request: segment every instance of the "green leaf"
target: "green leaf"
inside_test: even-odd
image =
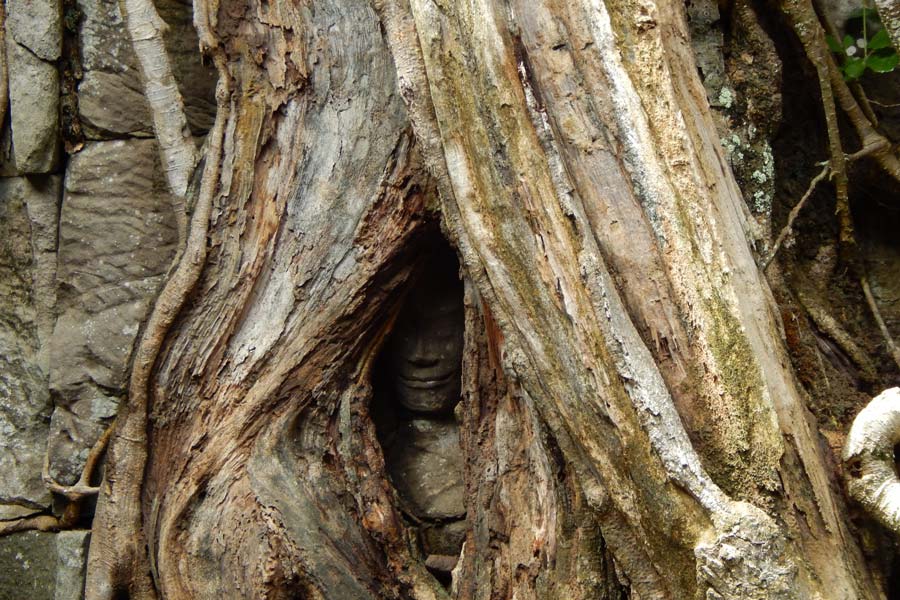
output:
[[[863,58],[849,58],[842,68],[846,80],[853,80],[859,78],[865,70],[866,66],[866,60]]]
[[[830,35],[826,35],[826,42],[830,50],[834,53],[843,54],[843,48],[838,40]]]
[[[870,50],[877,50],[890,47],[891,45],[891,41],[885,28],[882,28],[867,41],[867,48]]]
[[[855,43],[855,38],[854,38],[848,34],[844,36],[843,41],[843,49],[849,48],[849,47],[854,45]]]
[[[900,61],[900,56],[895,52],[881,56],[879,55],[872,55],[868,57],[866,64],[868,68],[877,73],[885,73],[893,71],[897,66]]]

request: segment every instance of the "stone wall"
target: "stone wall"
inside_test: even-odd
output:
[[[0,311],[0,502],[0,521],[60,510],[65,503],[51,496],[42,479],[42,468],[48,456],[50,474],[61,483],[74,483],[81,473],[88,451],[110,423],[124,397],[130,358],[139,329],[174,255],[177,237],[171,199],[167,192],[139,73],[117,0],[6,0],[5,51],[8,63],[9,107],[0,124]],[[88,532],[76,530],[57,534],[30,532],[0,538],[0,598],[81,598]],[[191,129],[199,143],[214,118],[214,74],[200,62],[189,2],[165,0],[156,5],[170,27],[166,40],[185,101]]]

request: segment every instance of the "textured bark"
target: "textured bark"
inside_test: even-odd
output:
[[[682,4],[666,0],[470,0],[313,0],[307,3],[197,0],[194,13],[201,42],[220,70],[220,113],[209,144],[186,249],[145,330],[136,354],[127,406],[114,437],[91,548],[88,598],[312,597],[317,598],[750,598],[880,597],[847,524],[846,511],[785,354],[777,312],[751,254],[743,200],[723,155],[689,46]],[[436,219],[459,254],[467,287],[461,445],[466,458],[467,539],[449,591],[428,573],[390,482],[368,410],[373,363],[403,296],[434,239]]]
[[[876,0],[875,3],[881,20],[889,34],[891,40],[895,47],[900,47],[900,3],[896,0]]]

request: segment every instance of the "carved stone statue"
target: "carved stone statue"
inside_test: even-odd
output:
[[[458,556],[466,530],[462,454],[459,439],[459,426],[454,416],[454,408],[460,400],[461,370],[464,331],[462,285],[458,279],[455,257],[434,259],[410,292],[385,348],[381,365],[380,381],[376,383],[377,420],[387,468],[409,518],[418,526],[420,541],[426,555],[445,558]]]

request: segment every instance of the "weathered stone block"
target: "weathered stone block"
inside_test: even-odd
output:
[[[87,138],[92,139],[109,139],[127,135],[146,136],[152,134],[152,122],[147,103],[144,98],[138,63],[124,26],[124,20],[116,0],[83,0],[78,4],[84,15],[81,31],[84,76],[79,86],[79,111]],[[192,23],[191,4],[175,0],[167,0],[157,3],[158,12],[169,27],[165,36],[166,44],[173,70],[184,100],[189,125],[195,134],[204,134],[214,121],[215,107],[214,97],[216,78],[211,66],[202,64],[198,50],[198,39]]]
[[[50,497],[41,480],[41,470],[48,432],[48,422],[51,408],[46,373],[41,367],[40,347],[34,278],[36,262],[32,248],[38,235],[33,235],[34,227],[29,217],[28,202],[36,206],[43,202],[42,191],[25,178],[0,178],[0,229],[5,233],[0,239],[0,359],[0,488],[0,503],[8,505],[0,513],[0,518],[11,518],[50,504]]]
[[[40,532],[26,532],[0,538],[0,600],[82,600],[84,596],[84,585],[90,532],[82,530],[60,532],[56,534]]]
[[[131,77],[124,77],[118,73],[99,71],[86,71],[78,89],[79,110],[85,134],[89,139],[101,139],[126,135],[144,137],[152,136],[152,123],[147,102],[141,89],[130,87],[137,82]]]
[[[7,166],[2,170],[19,174],[51,172],[57,163],[59,151],[59,131],[58,120],[60,87],[56,65],[40,59],[28,49],[9,37],[7,43],[10,116],[10,125],[12,133],[12,168]]]
[[[82,14],[80,33],[82,67],[86,71],[98,70],[113,73],[124,73],[130,71],[135,81],[139,81],[136,69],[136,61],[130,41],[124,28],[124,21],[117,0],[78,0],[77,5]]]
[[[17,42],[28,49],[44,61],[55,61],[60,58],[62,43],[61,7],[59,0],[7,0],[7,22],[9,35]]]
[[[54,534],[38,532],[24,532],[0,538],[0,600],[54,600],[56,581],[57,554]]]
[[[137,332],[171,262],[177,238],[170,196],[166,191],[155,139],[93,142],[72,158],[67,173],[59,229],[57,319],[50,345],[50,386],[58,400],[51,424],[51,473],[61,481],[75,482],[89,450],[113,416],[126,384],[127,368]]]
[[[81,600],[84,596],[84,589],[87,557],[90,538],[90,532],[81,530],[59,532],[56,536],[57,564],[54,600]]]

